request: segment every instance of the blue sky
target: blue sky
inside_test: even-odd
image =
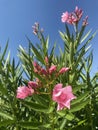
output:
[[[92,29],[92,32],[95,32],[98,28],[98,15],[96,11],[98,10],[98,0],[0,0],[0,45],[3,49],[6,44],[6,42],[9,38],[9,49],[11,52],[11,56],[16,58],[17,54],[17,49],[19,45],[22,45],[23,47],[27,47],[27,41],[25,35],[27,35],[32,41],[35,45],[37,39],[35,37],[32,33],[32,26],[37,20],[40,24],[42,28],[43,26],[45,35],[49,35],[50,36],[50,40],[51,46],[56,40],[59,45],[62,44],[60,38],[58,31],[60,31],[58,30],[64,31],[64,25],[65,24],[61,23],[61,17],[62,13],[66,11],[67,9],[69,12],[73,11],[76,5],[83,9],[84,13],[83,17],[85,17],[87,14],[89,17],[89,24],[87,28],[87,30]],[[97,52],[98,46],[98,33],[96,36],[91,43],[92,43],[93,52],[94,56],[93,69],[92,71],[93,73],[97,71],[98,69],[98,64],[97,60],[98,50]]]

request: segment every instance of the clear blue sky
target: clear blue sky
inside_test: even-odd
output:
[[[47,36],[49,33],[51,45],[53,42],[57,41],[57,43],[62,44],[60,40],[59,41],[60,37],[58,31],[59,30],[64,30],[64,24],[61,23],[61,17],[62,13],[66,11],[67,9],[69,12],[73,11],[76,5],[83,9],[84,13],[84,18],[87,14],[89,17],[89,24],[87,28],[87,29],[91,29],[92,27],[93,32],[97,30],[98,28],[98,16],[97,12],[98,8],[98,0],[0,0],[0,45],[3,49],[9,37],[9,49],[11,52],[12,57],[16,57],[17,53],[17,49],[20,43],[23,47],[27,47],[27,41],[25,35],[26,35],[31,39],[33,43],[36,43],[36,39],[34,35],[32,33],[32,26],[37,20],[40,24],[42,28],[43,26],[44,30],[44,32]],[[94,73],[97,69],[98,71],[98,62],[97,57],[98,53],[97,48],[98,50],[98,33],[94,39],[93,38],[92,45],[94,57],[93,67],[93,71]]]

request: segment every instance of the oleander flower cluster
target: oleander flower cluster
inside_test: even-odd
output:
[[[61,17],[61,21],[64,23],[73,24],[73,25],[77,24],[80,20],[83,14],[83,10],[78,8],[77,5],[74,11],[70,13],[67,11],[63,13]],[[88,17],[87,15],[83,21],[82,25],[85,26],[88,24],[87,19],[88,21]]]
[[[49,57],[45,55],[44,62],[46,64],[42,65],[37,61],[33,61],[32,65],[33,65],[34,70],[33,70],[35,74],[39,75],[44,81],[46,83],[44,83],[40,80],[41,79],[37,77],[32,81],[28,81],[27,85],[21,86],[19,86],[17,90],[17,94],[16,97],[20,99],[24,99],[29,96],[32,96],[34,94],[43,94],[43,90],[45,94],[49,94],[51,96],[51,100],[52,100],[58,104],[57,106],[57,110],[63,110],[61,109],[66,108],[70,109],[70,102],[74,99],[76,99],[76,97],[73,93],[72,90],[72,86],[68,85],[64,87],[64,86],[60,81],[60,83],[58,82],[54,84],[55,79],[57,81],[59,80],[57,80],[59,76],[65,73],[68,73],[66,72],[71,70],[69,69],[71,68],[63,66],[60,68],[56,65],[49,62]],[[73,25],[75,28],[80,20],[83,14],[83,10],[79,8],[76,6],[74,11],[70,13],[67,11],[63,13],[61,17],[61,21],[64,23],[67,23]],[[39,27],[39,23],[36,22],[34,26],[32,26],[33,30],[33,33],[38,36],[39,39],[43,38],[42,37],[41,33],[42,33],[41,29]],[[86,16],[84,20],[83,18],[82,26],[86,26],[88,23],[88,16]]]
[[[67,67],[63,67],[58,70],[58,66],[57,65],[53,65],[49,66],[48,57],[45,57],[45,59],[46,67],[42,67],[42,66],[37,63],[39,62],[34,61],[32,65],[33,65],[34,70],[34,74],[35,73],[39,75],[44,78],[45,81],[48,80],[47,86],[43,85],[42,81],[39,81],[41,80],[37,78],[33,81],[28,81],[28,84],[23,86],[19,86],[17,90],[17,93],[16,98],[22,99],[26,99],[25,98],[33,95],[34,94],[42,94],[42,91],[40,91],[40,88],[45,88],[46,86],[46,90],[48,85],[48,89],[50,84],[49,82],[51,82],[53,74],[56,78],[61,75],[65,73],[71,69]],[[50,89],[47,90],[50,91],[45,93],[47,94],[48,92],[51,96],[51,99],[56,102],[58,103],[57,110],[61,110],[65,107],[69,109],[70,109],[70,101],[76,98],[73,94],[72,91],[72,87],[70,86],[63,87],[63,84],[59,83],[55,85],[54,85],[52,90]]]
[[[27,130],[31,129],[40,130],[80,130],[84,129],[89,130],[93,130],[97,129],[98,125],[98,99],[98,72],[92,77],[90,74],[93,61],[93,54],[91,50],[91,40],[95,37],[96,32],[92,34],[92,30],[87,30],[85,34],[86,25],[88,24],[88,16],[82,19],[83,11],[76,6],[75,11],[71,12],[66,11],[61,17],[61,20],[65,27],[64,31],[59,31],[60,36],[62,41],[61,41],[59,46],[56,46],[56,44],[51,44],[49,36],[44,35],[44,33],[38,22],[35,22],[34,26],[32,26],[32,33],[36,36],[38,40],[35,45],[27,36],[28,44],[28,48],[23,47],[19,44],[18,53],[19,61],[20,62],[16,63],[14,58],[10,61],[10,55],[7,51],[8,47],[8,41],[3,52],[0,53],[0,130]]]

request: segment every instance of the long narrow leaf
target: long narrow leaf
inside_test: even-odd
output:
[[[85,99],[87,100],[79,103],[75,103],[77,104],[71,106],[70,112],[75,112],[80,110],[86,106],[90,101],[90,99]]]
[[[38,60],[42,63],[45,64],[44,61],[44,60],[41,53],[32,45],[32,50],[31,50],[35,55]]]
[[[82,39],[80,43],[81,44],[84,40],[85,42],[85,40],[90,34],[92,30],[89,30],[86,34]]]
[[[4,51],[0,60],[3,61],[3,60],[5,56],[7,51],[8,45],[9,40],[8,40],[6,45]]]
[[[13,116],[5,112],[1,111],[0,112],[0,116],[2,116],[2,117],[7,119],[14,120],[14,118],[12,117]]]
[[[43,124],[39,122],[38,123],[36,122],[28,122],[24,121],[26,122],[19,122],[18,126],[22,127],[20,128],[32,129],[36,130],[40,130],[41,127],[41,129],[44,128],[42,129],[46,128],[49,129],[47,128],[51,128],[51,125],[49,124]]]
[[[21,103],[25,104],[24,105],[31,109],[35,111],[42,112],[46,112],[48,108],[48,106],[43,106],[43,105],[32,102],[25,101]]]
[[[4,121],[0,121],[0,127],[4,126],[4,127],[8,125],[11,125],[16,121],[12,120],[2,120]]]
[[[77,103],[79,103],[83,100],[85,100],[85,97],[86,99],[89,94],[88,90],[87,92],[86,92],[80,96],[76,99],[72,101],[71,105],[73,105]]]

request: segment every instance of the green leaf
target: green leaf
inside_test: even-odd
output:
[[[2,86],[4,85],[0,84],[0,92],[5,95],[7,95],[7,89]]]
[[[49,36],[45,39],[42,33],[41,34],[41,38],[42,36],[41,41],[43,51],[42,49],[43,53],[44,51],[44,56],[48,55],[48,48],[49,40]]]
[[[70,32],[68,27],[66,23],[65,27],[66,25],[66,31],[68,38],[69,40],[70,38]]]
[[[12,120],[2,120],[4,121],[0,121],[0,127],[4,126],[4,127],[8,125],[11,125],[16,121]]]
[[[60,30],[59,33],[62,39],[65,40],[65,36],[64,35]]]
[[[49,107],[46,111],[47,115],[48,114],[52,113],[55,108],[54,106],[49,106]]]
[[[28,71],[25,65],[22,64],[23,71],[25,72],[27,78],[30,79],[30,76]]]
[[[31,50],[35,55],[38,60],[42,63],[45,64],[44,61],[44,60],[41,53],[33,46],[33,43],[32,45],[32,49]]]
[[[78,35],[77,42],[77,46],[79,44],[84,32],[85,28],[85,26],[82,26],[80,31]]]
[[[20,126],[22,128],[30,129],[39,130],[39,128],[38,127],[43,124],[31,122],[26,121],[28,122],[24,121],[26,122],[18,122],[18,126]]]
[[[67,120],[72,121],[73,120],[75,116],[71,113],[68,113],[65,117]]]
[[[85,82],[84,84],[79,84],[73,85],[73,92],[75,93],[80,90],[82,90],[80,89],[86,86]]]
[[[29,63],[30,61],[29,62],[30,58],[28,54],[27,53],[25,49],[24,51],[24,48],[20,45],[19,44],[19,48],[18,51],[19,49],[19,54],[18,55],[22,62],[25,63],[25,62]]]
[[[48,47],[49,45],[48,46],[49,42],[49,35],[46,40],[46,48],[48,51]]]
[[[4,69],[6,69],[8,62],[9,64],[10,58],[10,51],[7,56],[6,60],[4,64]]]
[[[69,59],[70,67],[73,63],[74,53],[74,45],[71,41],[70,46],[70,50],[69,55]]]
[[[85,120],[79,121],[77,126],[79,126],[86,122],[87,120],[86,118]]]
[[[51,128],[51,125],[46,123],[47,124],[45,124],[38,122],[39,123],[33,122],[28,122],[24,121],[26,122],[19,122],[18,125],[19,126],[22,128],[32,129],[36,130],[40,130],[40,128]]]
[[[63,111],[57,111],[57,114],[61,116],[61,117],[65,117],[67,111],[66,110],[66,109],[61,110]]]
[[[48,110],[48,106],[44,106],[40,104],[32,102],[26,101],[22,102],[24,105],[31,109],[35,111],[41,112],[45,112],[44,113]]]
[[[0,116],[2,116],[2,117],[7,119],[14,120],[14,118],[12,117],[13,116],[5,112],[1,111],[0,112]]]
[[[96,35],[96,31],[84,44],[77,52],[77,54],[84,48],[86,48],[85,51],[85,54],[87,50],[88,50],[86,47],[95,36]]]
[[[81,100],[85,100],[85,98],[87,98],[89,94],[88,90],[87,93],[86,91],[83,95],[82,93],[81,96],[80,96],[76,99],[72,101],[71,105],[72,105],[82,102],[80,101],[84,102]]]
[[[44,124],[38,127],[43,128],[48,128],[46,129],[50,128],[49,129],[51,128],[51,124]]]
[[[51,50],[50,53],[49,60],[51,64],[52,61],[53,56],[54,58],[54,52],[56,47],[56,43],[54,43],[54,45]]]
[[[90,45],[86,48],[85,49],[85,53],[87,53],[90,49],[92,45]]]
[[[85,48],[83,48],[80,53],[80,55],[79,53],[76,61],[74,64],[72,72],[74,73],[76,69],[79,64],[79,63],[82,59],[83,55],[84,57],[85,52]]]
[[[75,128],[70,129],[72,130],[91,130],[92,129],[89,125],[85,126],[87,125],[83,126],[79,126]]]
[[[86,101],[83,101],[79,103],[77,103],[71,106],[71,109],[68,111],[72,112],[75,112],[80,110],[86,106],[90,101],[90,99],[86,99]]]
[[[68,38],[68,37],[66,33],[61,33],[63,32],[59,31],[61,37],[64,42],[64,45],[67,52],[69,52],[69,46],[70,42],[73,42],[69,39]]]
[[[60,130],[63,130],[67,121],[65,118],[64,118],[62,122],[61,121]]]
[[[6,45],[4,51],[0,60],[1,60],[1,63],[4,59],[4,55],[5,56],[7,51],[8,45],[9,40],[8,40]]]
[[[86,40],[84,39],[88,39],[87,38],[90,34],[92,30],[89,30],[86,34],[82,39],[80,43],[81,43]]]
[[[46,95],[38,95],[34,94],[33,97],[34,100],[38,103],[46,107],[47,106],[49,106],[49,99],[47,102],[47,98]]]

